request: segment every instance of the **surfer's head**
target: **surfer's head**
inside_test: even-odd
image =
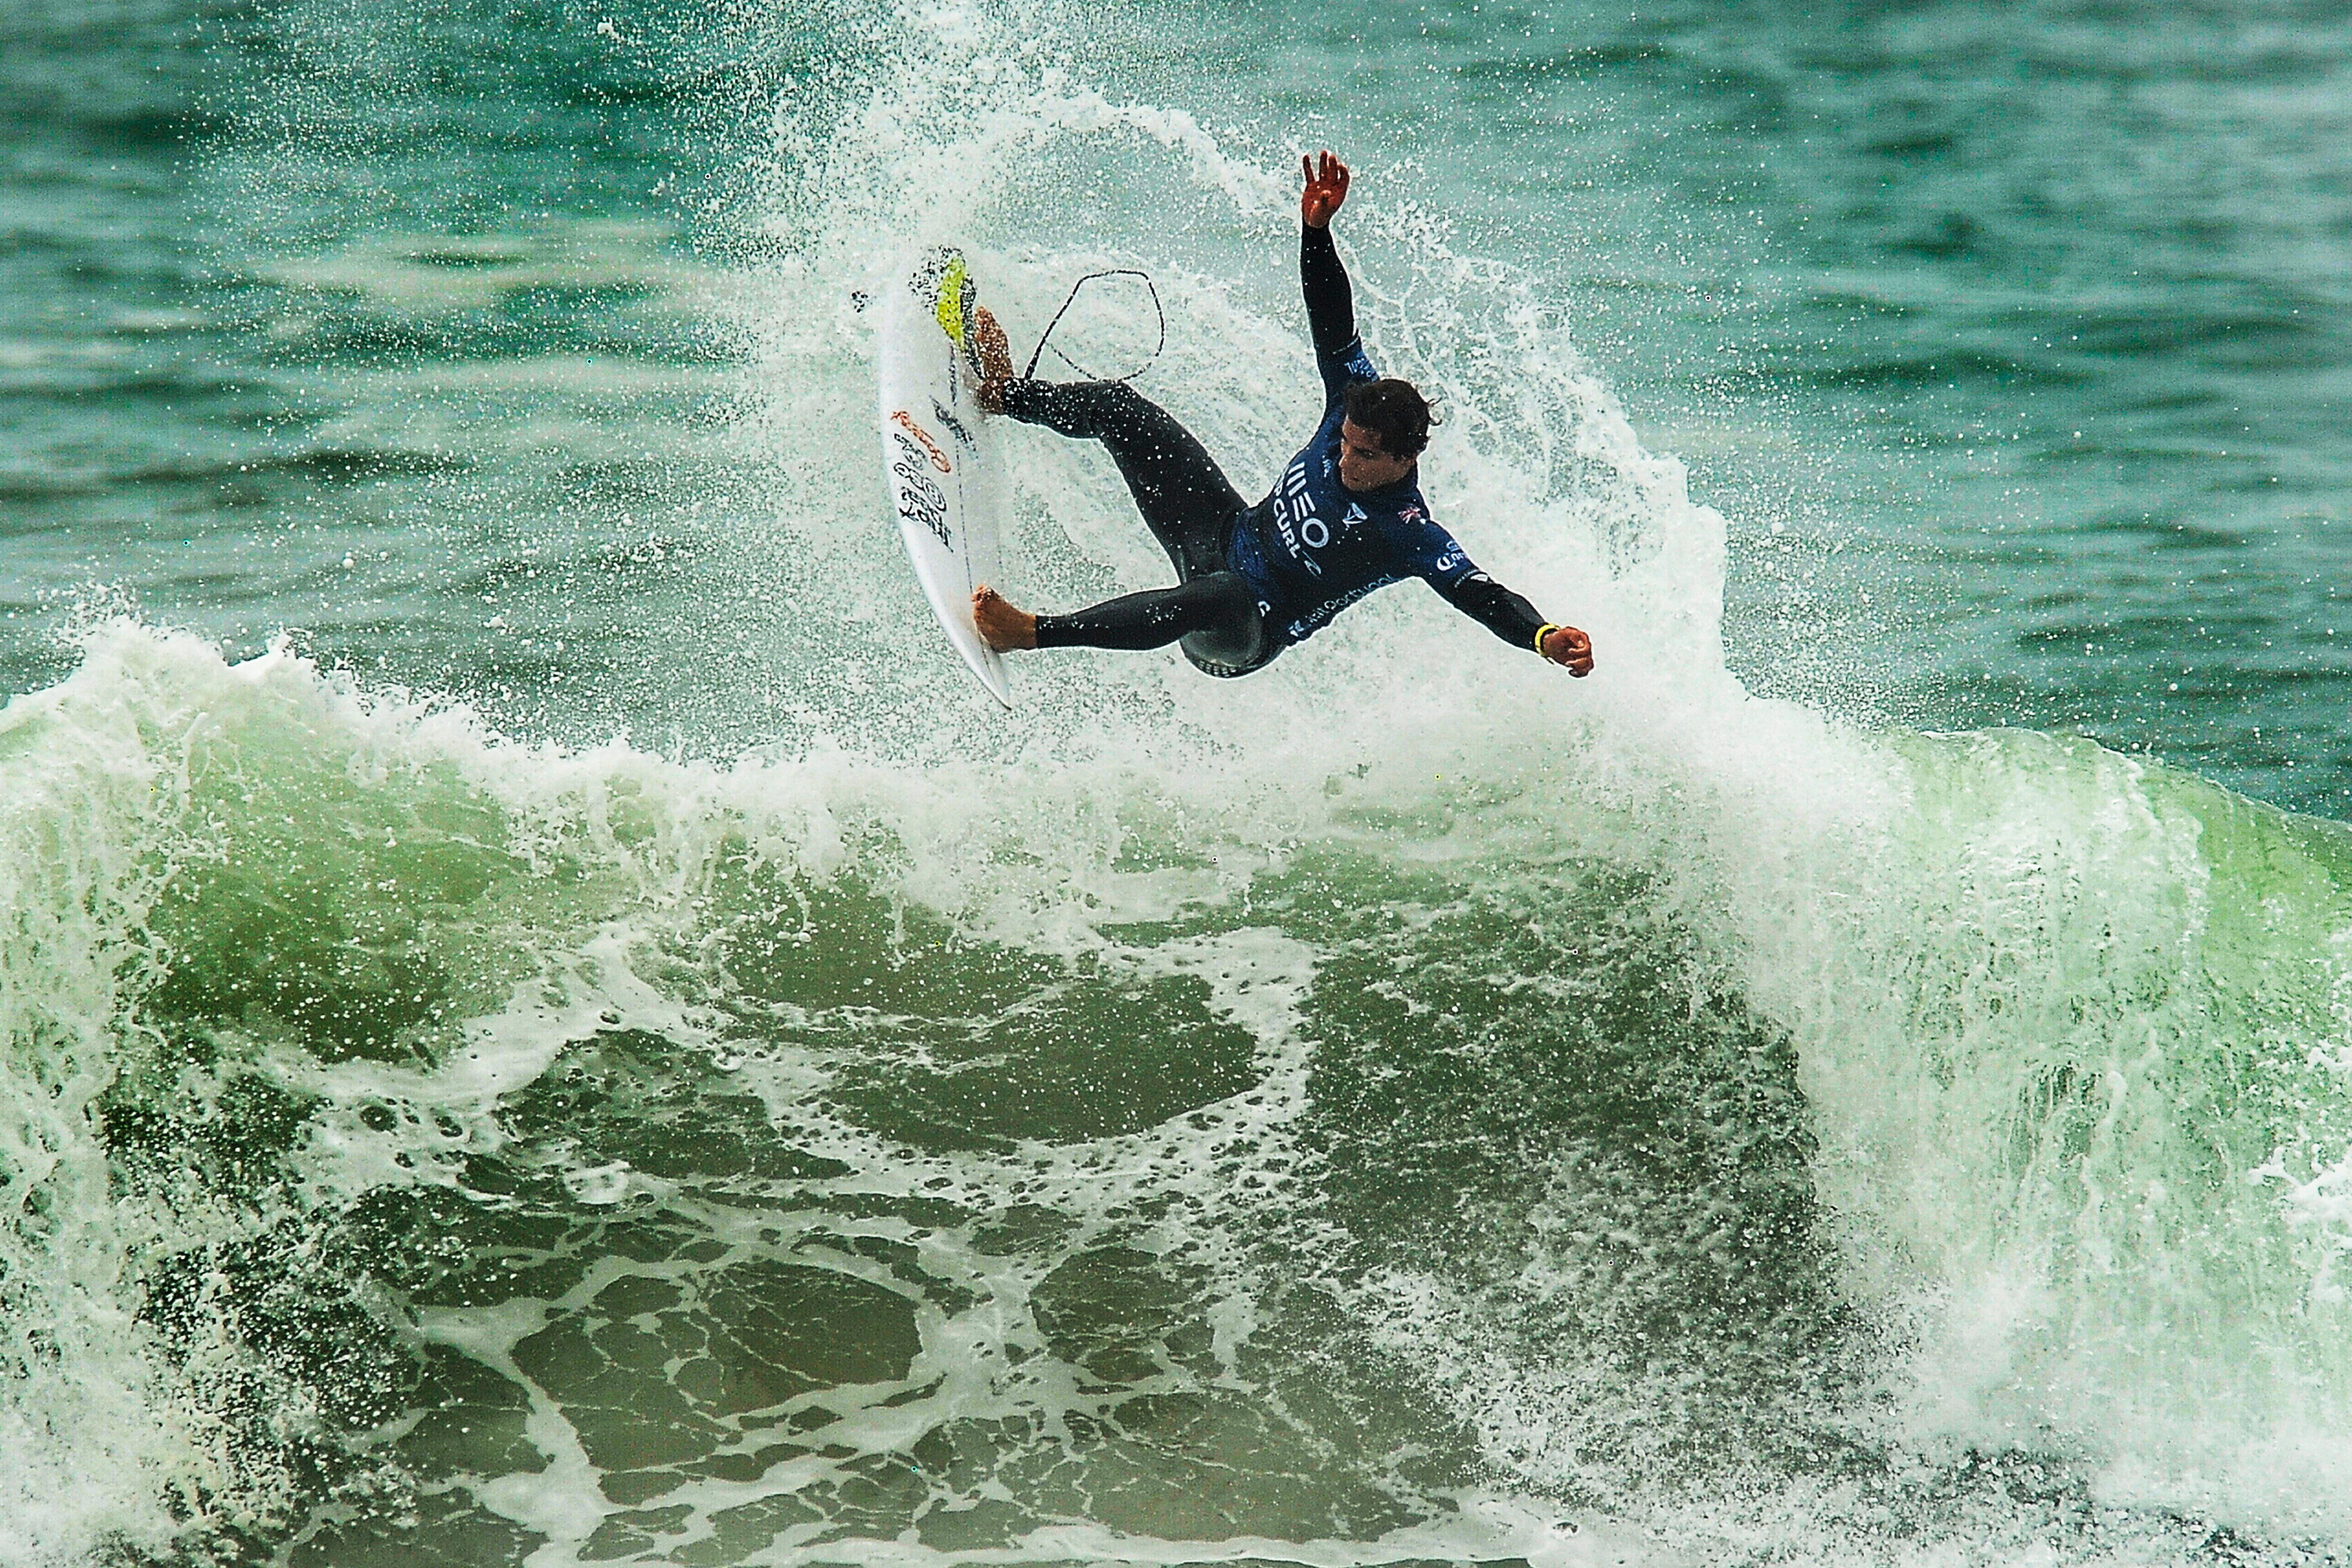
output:
[[[1426,399],[1410,383],[1391,377],[1355,385],[1348,393],[1340,436],[1340,480],[1351,491],[1376,489],[1400,481],[1411,471],[1426,444],[1434,415]]]

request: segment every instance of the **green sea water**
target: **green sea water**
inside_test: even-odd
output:
[[[2305,1563],[2352,1557],[2352,1010],[2344,660],[2334,598],[2345,507],[2352,22],[2295,5],[1267,9],[148,2],[1,15],[0,614],[0,1560],[12,1564],[1130,1563]],[[875,483],[869,292],[897,254],[958,239],[1024,350],[1084,270],[1144,267],[1168,308],[1168,344],[1142,379],[1253,492],[1295,448],[1315,395],[1290,258],[1297,152],[1332,144],[1358,167],[1342,228],[1371,350],[1444,410],[1423,487],[1480,563],[1596,639],[1599,673],[1570,684],[1404,585],[1244,683],[1205,682],[1170,654],[1021,659],[1008,717],[935,645]],[[1165,573],[1100,455],[1015,429],[1009,589],[1059,609]],[[1150,346],[1135,298],[1085,295],[1055,340],[1096,363]]]

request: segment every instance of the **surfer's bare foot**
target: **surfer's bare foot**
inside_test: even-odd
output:
[[[992,588],[982,584],[972,596],[972,608],[975,625],[983,642],[999,653],[1034,649],[1037,646],[1036,634],[1037,617],[1011,604]]]
[[[973,307],[972,344],[981,379],[974,393],[982,411],[993,414],[1003,413],[1003,390],[1014,378],[1007,334],[1002,326],[985,307]]]

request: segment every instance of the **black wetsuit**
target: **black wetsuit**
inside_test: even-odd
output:
[[[1411,473],[1396,484],[1360,494],[1339,481],[1339,433],[1349,388],[1378,378],[1356,331],[1349,282],[1327,228],[1302,225],[1301,276],[1316,355],[1328,396],[1321,423],[1264,501],[1248,507],[1198,441],[1167,413],[1123,382],[1049,383],[1017,380],[1004,389],[1004,413],[1073,437],[1101,440],[1127,481],[1139,510],[1178,569],[1180,585],[1121,596],[1068,615],[1040,615],[1037,645],[1146,649],[1181,639],[1187,657],[1211,675],[1240,675],[1264,666],[1285,648],[1311,635],[1357,598],[1408,576],[1421,576],[1458,608],[1506,640],[1531,649],[1543,622],[1527,601],[1482,573],[1430,516]]]

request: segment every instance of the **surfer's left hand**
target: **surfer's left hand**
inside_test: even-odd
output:
[[[1325,228],[1346,198],[1350,177],[1349,168],[1328,150],[1321,152],[1319,170],[1312,160],[1302,154],[1302,170],[1306,182],[1301,201],[1302,221],[1310,227]]]
[[[1567,668],[1573,676],[1581,678],[1590,674],[1593,667],[1593,654],[1590,636],[1578,628],[1559,625],[1545,636],[1542,652],[1544,657]]]

